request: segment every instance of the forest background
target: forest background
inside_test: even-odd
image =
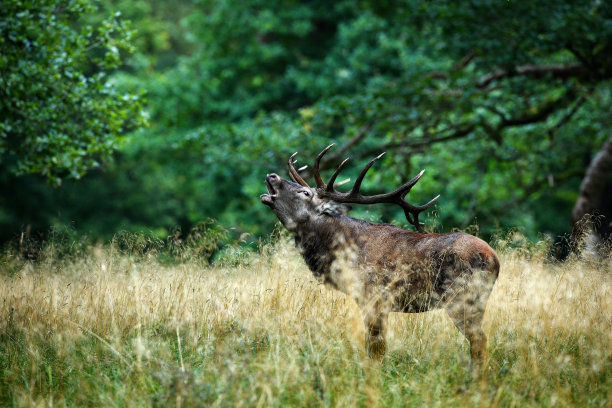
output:
[[[158,239],[186,234],[195,227],[224,230],[223,241],[254,243],[271,232],[277,219],[259,201],[266,173],[285,174],[288,156],[298,150],[299,165],[311,164],[320,149],[335,141],[336,145],[323,164],[326,174],[346,156],[352,157],[342,174],[351,178],[371,158],[386,150],[385,159],[368,172],[362,191],[372,194],[389,191],[426,168],[427,172],[408,199],[418,205],[441,193],[436,208],[421,217],[429,231],[467,230],[485,237],[514,228],[532,240],[548,237],[555,239],[571,231],[570,217],[589,163],[611,135],[612,4],[604,1],[529,1],[473,0],[468,2],[388,1],[221,1],[203,0],[33,1],[5,0],[0,11],[0,192],[0,240],[7,241],[28,234],[34,237],[65,228],[96,241],[111,239],[118,231],[143,231]],[[354,216],[407,225],[399,207],[354,208]]]

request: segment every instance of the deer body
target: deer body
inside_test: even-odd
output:
[[[499,271],[499,262],[495,253],[485,242],[476,237],[463,233],[432,234],[411,232],[393,225],[372,223],[344,215],[346,207],[339,203],[322,199],[321,188],[313,189],[306,185],[285,180],[273,173],[265,177],[269,193],[261,196],[262,202],[271,207],[285,227],[291,232],[306,263],[316,278],[352,297],[363,311],[366,330],[366,345],[371,356],[381,359],[386,349],[384,335],[387,314],[391,312],[416,313],[444,307],[455,324],[470,342],[472,359],[480,366],[486,355],[486,337],[482,329],[482,320],[487,300]],[[290,172],[295,180],[290,158]],[[318,156],[315,168],[318,177]],[[413,220],[418,223],[417,215],[413,215]]]

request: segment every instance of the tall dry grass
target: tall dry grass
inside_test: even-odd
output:
[[[486,311],[485,329],[489,337],[490,360],[487,373],[482,379],[471,378],[468,344],[443,312],[410,315],[392,314],[389,321],[388,354],[382,364],[370,361],[364,351],[361,313],[351,299],[316,282],[287,239],[281,240],[238,262],[206,266],[195,258],[175,265],[162,265],[155,253],[125,254],[114,246],[94,247],[85,253],[62,260],[49,253],[37,261],[27,261],[5,253],[0,274],[0,406],[486,406],[612,406],[612,262],[608,259],[592,261],[578,257],[556,265],[547,262],[542,247],[499,248],[502,270]]]

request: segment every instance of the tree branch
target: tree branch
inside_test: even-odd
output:
[[[470,63],[476,55],[474,51],[470,51],[469,53],[465,55],[462,59],[453,66],[452,70],[454,71],[458,71],[462,69]]]
[[[557,131],[570,121],[572,117],[573,117],[586,101],[588,99],[583,95],[578,98],[578,99],[572,108],[560,119],[558,123],[548,130],[549,137],[553,138],[556,131]]]
[[[369,122],[360,127],[356,135],[338,149],[332,154],[322,160],[321,167],[323,169],[330,167],[330,164],[336,163],[349,150],[355,145],[359,143],[366,137],[373,125],[373,123]]]
[[[480,78],[477,82],[476,87],[480,89],[485,88],[491,83],[497,80],[518,76],[525,76],[542,77],[548,75],[552,76],[554,78],[559,78],[563,79],[573,77],[587,77],[593,75],[593,72],[583,65],[582,64],[562,65],[555,64],[557,65],[527,65],[519,66],[510,71],[501,69],[496,70]]]
[[[370,149],[364,151],[356,157],[368,157],[379,153],[384,150],[388,150],[398,148],[406,148],[417,149],[426,146],[430,146],[437,143],[444,142],[449,140],[462,138],[467,136],[476,128],[476,124],[469,124],[464,127],[457,126],[452,128],[456,130],[449,135],[426,139],[416,140],[398,143],[390,143]],[[443,133],[444,131],[438,133]]]
[[[560,107],[569,101],[568,100],[572,98],[569,94],[573,94],[573,91],[569,90],[561,97],[551,102],[545,104],[538,109],[533,113],[527,113],[521,116],[505,120],[503,120],[498,127],[499,130],[508,127],[521,126],[541,121],[546,119]]]

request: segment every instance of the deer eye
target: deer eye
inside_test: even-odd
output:
[[[307,197],[308,197],[310,196],[310,192],[305,190],[303,190],[299,192],[303,194]]]

